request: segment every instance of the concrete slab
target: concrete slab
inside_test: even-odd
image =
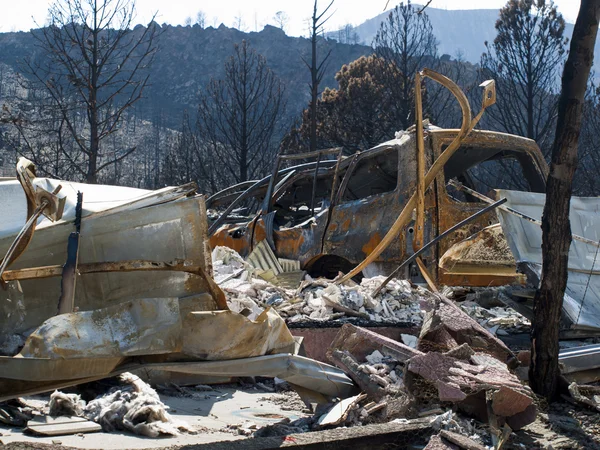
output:
[[[196,392],[194,397],[175,397],[160,395],[161,400],[170,407],[169,413],[177,419],[184,421],[197,431],[196,435],[184,434],[178,436],[153,439],[124,432],[106,433],[102,432],[89,434],[54,437],[40,437],[27,435],[20,429],[0,426],[0,441],[4,444],[15,442],[27,442],[35,444],[51,444],[58,440],[65,446],[85,449],[158,448],[241,439],[245,437],[226,430],[227,425],[255,423],[259,427],[277,422],[287,417],[294,420],[307,415],[303,413],[300,398],[293,392],[281,394],[266,392],[257,388],[241,390],[229,386],[218,388],[214,391]]]

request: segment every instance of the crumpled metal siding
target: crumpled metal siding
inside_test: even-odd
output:
[[[179,200],[144,208],[124,211],[117,214],[105,215],[101,213],[91,215],[82,221],[79,264],[97,262],[142,259],[157,261],[171,261],[177,259],[188,259],[208,270],[207,256],[202,242],[206,234],[206,221],[202,197]],[[153,297],[188,297],[207,291],[197,277],[180,272],[157,272],[123,273],[114,272],[91,274],[81,277],[76,286],[76,306],[82,311],[95,309],[128,300],[148,297],[150,291]],[[7,320],[0,319],[0,345],[4,334],[22,333],[41,324],[45,320],[55,315],[60,294],[60,277],[22,281],[22,304],[7,301],[11,292],[0,290],[0,310],[6,314]],[[63,222],[38,230],[25,252],[9,269],[14,269],[65,264],[66,256],[66,241],[73,228],[72,224]],[[4,253],[12,241],[12,236],[0,240],[0,255]],[[201,309],[215,309],[212,303]],[[16,324],[16,318],[19,313],[23,315]]]

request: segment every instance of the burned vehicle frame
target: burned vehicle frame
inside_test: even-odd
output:
[[[446,156],[450,155],[427,189],[421,187],[422,219],[418,218],[420,206],[415,207],[411,219],[390,243],[361,273],[366,276],[390,273],[424,244],[481,209],[484,204],[477,197],[457,190],[448,182],[453,179],[483,194],[498,188],[544,193],[548,169],[537,144],[529,139],[504,133],[472,129],[482,113],[472,121],[463,115],[463,129],[441,129],[434,126],[418,127],[397,134],[396,138],[365,151],[342,158],[340,149],[331,149],[311,154],[295,155],[294,159],[316,158],[316,161],[279,170],[280,163],[287,158],[279,156],[273,174],[261,180],[231,187],[210,197],[207,202],[208,209],[228,208],[216,218],[209,230],[211,246],[228,246],[246,257],[260,241],[266,240],[278,257],[299,260],[302,268],[312,274],[334,278],[339,272],[349,272],[374,251],[395,223],[424,178],[425,169],[430,168],[451,145],[455,146]],[[490,211],[441,240],[405,269],[403,276],[414,280],[422,275],[435,284],[474,286],[489,286],[525,282],[525,277],[517,273],[515,262],[503,236],[496,212]],[[478,242],[470,244],[465,252],[460,243],[471,236]],[[234,211],[247,214],[229,216]],[[336,154],[339,158],[321,160]],[[465,122],[472,130],[465,133]]]

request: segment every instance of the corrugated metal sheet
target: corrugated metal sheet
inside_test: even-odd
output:
[[[266,240],[264,240],[257,244],[251,254],[248,256],[247,261],[255,268],[265,272],[271,270],[275,277],[284,271],[279,261],[268,244]]]
[[[569,275],[563,307],[565,315],[573,325],[572,327],[580,329],[593,328],[600,328],[600,255],[596,246],[573,240],[569,252]],[[510,248],[518,263],[527,262],[536,272],[541,273],[542,253],[541,249],[542,239],[542,232],[539,226],[502,210],[498,210],[498,215]],[[572,233],[598,242],[600,238],[600,198],[590,197],[591,198],[572,197],[570,216]],[[544,194],[503,190],[498,190],[497,195],[508,199],[507,206],[536,219],[541,220],[545,199]]]
[[[79,254],[79,264],[109,261],[122,261],[136,259],[145,259],[155,261],[172,261],[178,259],[188,259],[208,270],[210,253],[206,254],[203,244],[206,236],[206,220],[203,197],[198,197],[107,215],[103,211],[86,217],[82,220]],[[199,278],[180,272],[154,272],[124,273],[114,272],[91,274],[81,277],[76,284],[75,306],[82,311],[91,310],[134,299],[153,297],[189,297],[206,291]],[[23,297],[21,302],[8,302],[9,291],[0,290],[0,311],[10,320],[0,320],[0,346],[5,334],[21,333],[38,326],[45,320],[55,315],[61,290],[60,277],[21,281]],[[66,259],[67,239],[73,228],[72,223],[61,222],[38,230],[26,250],[9,269],[58,265],[63,265]],[[0,254],[4,254],[12,241],[11,237],[0,238]],[[196,304],[196,310],[212,309],[216,306],[200,308]],[[21,319],[15,319],[21,313]]]
[[[590,345],[566,349],[561,351],[559,355],[559,361],[563,366],[562,372],[566,374],[595,369],[600,369],[600,344],[593,345]]]

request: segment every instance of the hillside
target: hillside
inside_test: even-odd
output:
[[[158,52],[151,73],[151,84],[144,94],[146,98],[136,106],[136,113],[145,119],[154,120],[159,114],[168,126],[179,127],[183,109],[195,110],[199,93],[212,77],[223,77],[223,65],[232,52],[234,44],[246,39],[261,54],[265,56],[271,68],[284,81],[288,106],[286,115],[291,121],[307,105],[309,97],[308,87],[309,73],[301,58],[310,56],[310,42],[307,38],[287,36],[280,28],[266,26],[262,31],[246,33],[223,25],[217,28],[210,27],[203,29],[198,26],[178,26],[162,25]],[[432,23],[435,34],[439,42],[438,53],[451,55],[454,59],[459,52],[464,60],[476,64],[485,50],[484,42],[493,40],[495,36],[494,26],[499,10],[491,9],[465,10],[446,10],[428,7],[426,11]],[[386,19],[389,12],[385,12],[355,27],[360,40],[368,45],[341,44],[335,41],[337,32],[330,33],[320,44],[320,54],[324,55],[331,49],[331,55],[321,88],[336,87],[335,74],[343,65],[371,52],[370,45],[382,21]],[[0,33],[0,62],[16,70],[20,59],[35,52],[34,40],[29,32]],[[573,24],[567,24],[567,36],[572,34]],[[595,72],[600,73],[600,58],[597,58]],[[596,53],[600,55],[600,47],[597,43]]]
[[[265,56],[270,67],[285,82],[288,105],[287,114],[290,118],[296,117],[307,104],[309,98],[308,83],[310,78],[308,70],[302,61],[301,56],[310,59],[310,43],[307,39],[288,36],[278,28],[267,26],[260,32],[245,33],[222,25],[217,29],[210,27],[203,29],[198,26],[176,26],[162,25],[159,47],[151,72],[151,84],[145,92],[145,99],[136,105],[136,111],[144,118],[153,120],[159,113],[168,126],[179,127],[183,109],[195,110],[198,95],[211,77],[222,78],[224,63],[232,53],[234,44],[247,40],[259,53]],[[341,44],[329,39],[323,39],[319,46],[320,56],[331,50],[322,87],[337,86],[334,76],[341,66],[356,59],[362,55],[370,53],[371,49],[365,46]],[[16,33],[0,33],[0,61],[17,71],[20,59],[35,52],[34,41],[30,33],[20,32]]]

